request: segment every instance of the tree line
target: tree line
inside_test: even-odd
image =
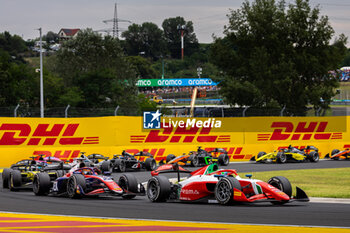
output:
[[[165,78],[175,78],[196,77],[196,67],[203,67],[203,77],[209,77],[220,82],[221,93],[226,103],[233,105],[260,107],[287,107],[289,115],[303,115],[308,105],[327,109],[338,85],[337,77],[328,72],[350,64],[350,53],[346,47],[347,39],[343,34],[333,40],[335,33],[329,22],[328,17],[320,15],[319,7],[312,8],[307,0],[298,0],[287,5],[284,1],[264,0],[257,0],[253,2],[245,1],[239,10],[230,10],[223,38],[215,37],[212,44],[199,44],[194,31],[193,23],[181,17],[165,19],[162,24],[162,29],[152,22],[130,25],[127,31],[122,33],[123,41],[109,36],[103,36],[89,29],[82,30],[75,38],[63,43],[62,48],[50,57],[45,57],[44,76],[45,104],[48,108],[67,105],[91,108],[125,106],[141,110],[156,107],[139,95],[135,84],[138,78],[161,78],[162,66],[165,66]],[[6,106],[24,103],[32,106],[38,105],[39,87],[38,74],[24,57],[29,45],[18,36],[5,32],[0,34],[0,103]],[[185,60],[180,60],[180,38],[179,25],[185,25]],[[55,41],[55,35],[51,32],[46,35],[45,39]]]

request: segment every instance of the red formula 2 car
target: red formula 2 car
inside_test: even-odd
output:
[[[179,166],[170,165],[164,165],[152,172],[152,177],[147,184],[147,196],[153,202],[159,202],[171,200],[173,201],[194,202],[205,202],[210,203],[217,202],[225,205],[240,202],[252,203],[253,202],[270,202],[274,204],[282,204],[293,201],[309,201],[308,197],[303,190],[297,187],[296,197],[292,199],[292,187],[287,178],[280,176],[272,177],[267,183],[260,180],[251,179],[251,175],[247,175],[247,179],[240,178],[235,170],[231,169],[218,169],[217,164],[210,164],[195,171],[191,172]],[[178,172],[178,182],[171,182],[164,176],[158,175],[162,173],[169,173],[172,172]],[[190,173],[190,176],[186,179],[180,181],[180,173]]]
[[[36,195],[45,195],[52,194],[58,196],[66,196],[72,198],[80,198],[84,196],[112,195],[116,196],[120,196],[125,199],[129,199],[133,198],[137,195],[144,195],[145,193],[144,187],[138,183],[135,176],[131,174],[122,174],[120,177],[118,182],[116,182],[109,176],[101,175],[97,168],[86,167],[82,168],[79,168],[66,174],[62,177],[53,180],[47,173],[39,173],[35,174],[33,182],[33,190]]]

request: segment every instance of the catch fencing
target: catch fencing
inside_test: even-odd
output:
[[[242,107],[231,107],[227,105],[207,105],[197,105],[194,109],[194,117],[243,117],[266,116],[346,116],[350,115],[350,106],[337,106],[326,110],[320,109],[307,108],[305,112],[300,112],[287,108],[264,108]],[[63,107],[49,108],[44,108],[44,117],[53,118],[97,117],[108,116],[142,116],[143,111],[148,111],[152,109],[144,109],[142,110],[135,107],[124,107],[118,106],[111,108],[86,108],[72,107],[68,105]],[[18,106],[2,107],[0,109],[0,117],[40,117],[40,108],[34,107],[24,106],[16,105]],[[190,107],[183,105],[160,105],[156,107],[165,115],[172,117],[190,117]]]

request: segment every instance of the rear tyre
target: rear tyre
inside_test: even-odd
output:
[[[308,156],[309,160],[312,162],[318,162],[319,160],[319,156],[318,152],[314,151],[312,151]]]
[[[156,168],[156,162],[154,158],[147,158],[145,161],[145,166],[146,170],[151,171],[155,170]]]
[[[230,160],[229,161],[229,156],[226,154],[220,154],[218,158],[218,161],[219,165],[226,166],[229,164]]]
[[[111,162],[109,161],[103,161],[101,165],[101,167],[100,167],[102,172],[107,172],[111,171]]]
[[[288,179],[282,176],[277,176],[269,179],[267,183],[280,190],[286,194],[291,198],[292,196],[292,186]],[[277,204],[283,204],[287,202],[288,201],[277,202],[275,201],[270,203]]]
[[[33,183],[33,191],[35,195],[40,196],[47,196],[50,190],[51,183],[49,174],[45,173],[38,173],[34,176]]]
[[[283,152],[278,152],[277,155],[277,161],[276,159],[277,163],[285,163],[287,161],[287,157],[285,153]]]
[[[2,173],[2,177],[3,187],[5,189],[9,188],[9,177],[12,170],[13,169],[5,168]]]
[[[116,159],[115,164],[115,170],[118,172],[125,172],[126,168],[126,165],[124,160],[120,159]]]
[[[150,201],[155,202],[162,202],[166,201],[169,197],[171,192],[171,184],[167,177],[163,176],[155,176],[150,179],[147,184],[147,195]]]
[[[83,194],[81,191],[85,192],[86,188],[86,181],[84,176],[80,174],[74,174],[68,179],[67,184],[67,196],[71,198],[77,199],[78,198],[82,198]]]
[[[194,167],[198,167],[199,165],[199,159],[197,155],[194,155],[189,158],[191,166]]]
[[[218,202],[223,205],[228,205],[233,203],[234,201],[234,188],[235,188],[241,191],[242,189],[240,183],[236,178],[232,177],[222,177],[218,182],[215,187],[215,197]]]
[[[340,152],[338,149],[333,149],[331,153],[332,156]],[[337,160],[339,160],[339,157],[332,157],[332,159]]]
[[[22,179],[21,172],[18,170],[12,170],[10,173],[9,177],[8,184],[10,191],[16,191],[20,186],[21,188],[22,183]]]
[[[122,174],[119,179],[118,184],[124,191],[125,193],[122,197],[125,199],[131,199],[135,197],[136,195],[134,194],[138,192],[138,184],[137,180],[135,176],[131,174]]]
[[[169,154],[166,158],[166,163],[167,163],[177,157],[173,154]]]

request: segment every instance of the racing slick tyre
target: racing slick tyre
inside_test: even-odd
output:
[[[145,161],[145,167],[147,171],[152,171],[156,169],[156,162],[154,158],[147,158]]]
[[[68,179],[67,184],[67,196],[71,198],[81,198],[83,194],[82,195],[80,188],[79,190],[79,186],[85,193],[86,187],[86,182],[85,177],[81,174],[74,174]]]
[[[215,187],[215,197],[218,202],[223,205],[228,205],[233,203],[234,201],[234,188],[235,188],[241,191],[243,189],[242,188],[239,181],[236,178],[232,177],[222,177],[218,182]]]
[[[115,171],[120,172],[125,172],[126,168],[126,165],[124,160],[120,159],[116,159],[115,164]]]
[[[5,168],[2,173],[2,177],[3,187],[4,189],[9,188],[9,179],[10,173],[12,169],[6,168]]]
[[[331,157],[332,156],[340,152],[338,149],[333,149],[331,153]],[[337,160],[339,160],[339,157],[332,157],[332,159]]]
[[[319,160],[319,156],[318,152],[314,151],[310,152],[310,154],[308,155],[308,159],[312,162],[318,162]]]
[[[198,167],[199,165],[199,157],[196,155],[192,155],[189,157],[190,165],[193,167]]]
[[[218,158],[218,164],[223,166],[227,166],[228,165],[230,160],[229,161],[229,156],[226,154],[220,154]]]
[[[263,152],[259,152],[257,156],[257,160],[258,159],[263,156],[266,155],[266,152],[262,151]],[[259,161],[258,162],[258,163],[262,163],[264,161],[261,160]]]
[[[10,191],[16,191],[18,187],[19,188],[22,184],[22,179],[21,172],[18,170],[11,170],[10,174],[9,175],[8,184]]]
[[[102,172],[110,172],[112,170],[111,167],[111,162],[109,161],[102,161],[101,167],[100,168]]]
[[[48,173],[42,172],[43,173],[39,173],[35,174],[33,181],[33,191],[35,195],[40,196],[45,196],[49,194],[51,184],[50,177]]]
[[[154,176],[148,181],[147,186],[147,195],[150,201],[155,202],[162,202],[166,201],[169,197],[171,192],[171,184],[167,177],[163,176]]]
[[[287,157],[285,153],[281,152],[278,152],[276,157],[277,157],[276,161],[278,162],[276,163],[285,163],[287,161]]]
[[[131,199],[135,197],[136,195],[134,194],[138,192],[138,184],[137,180],[135,176],[131,174],[122,174],[119,179],[118,184],[124,191],[124,193],[122,197],[125,199]]]
[[[167,163],[177,157],[173,154],[169,154],[166,158],[166,163]]]
[[[56,178],[58,178],[64,176],[66,172],[63,170],[57,170],[56,173]]]
[[[292,196],[292,186],[288,179],[282,176],[277,176],[269,179],[267,183],[280,190],[286,194],[290,197]],[[270,203],[277,204],[282,204],[286,203],[286,201],[282,202],[278,201],[274,201]]]

